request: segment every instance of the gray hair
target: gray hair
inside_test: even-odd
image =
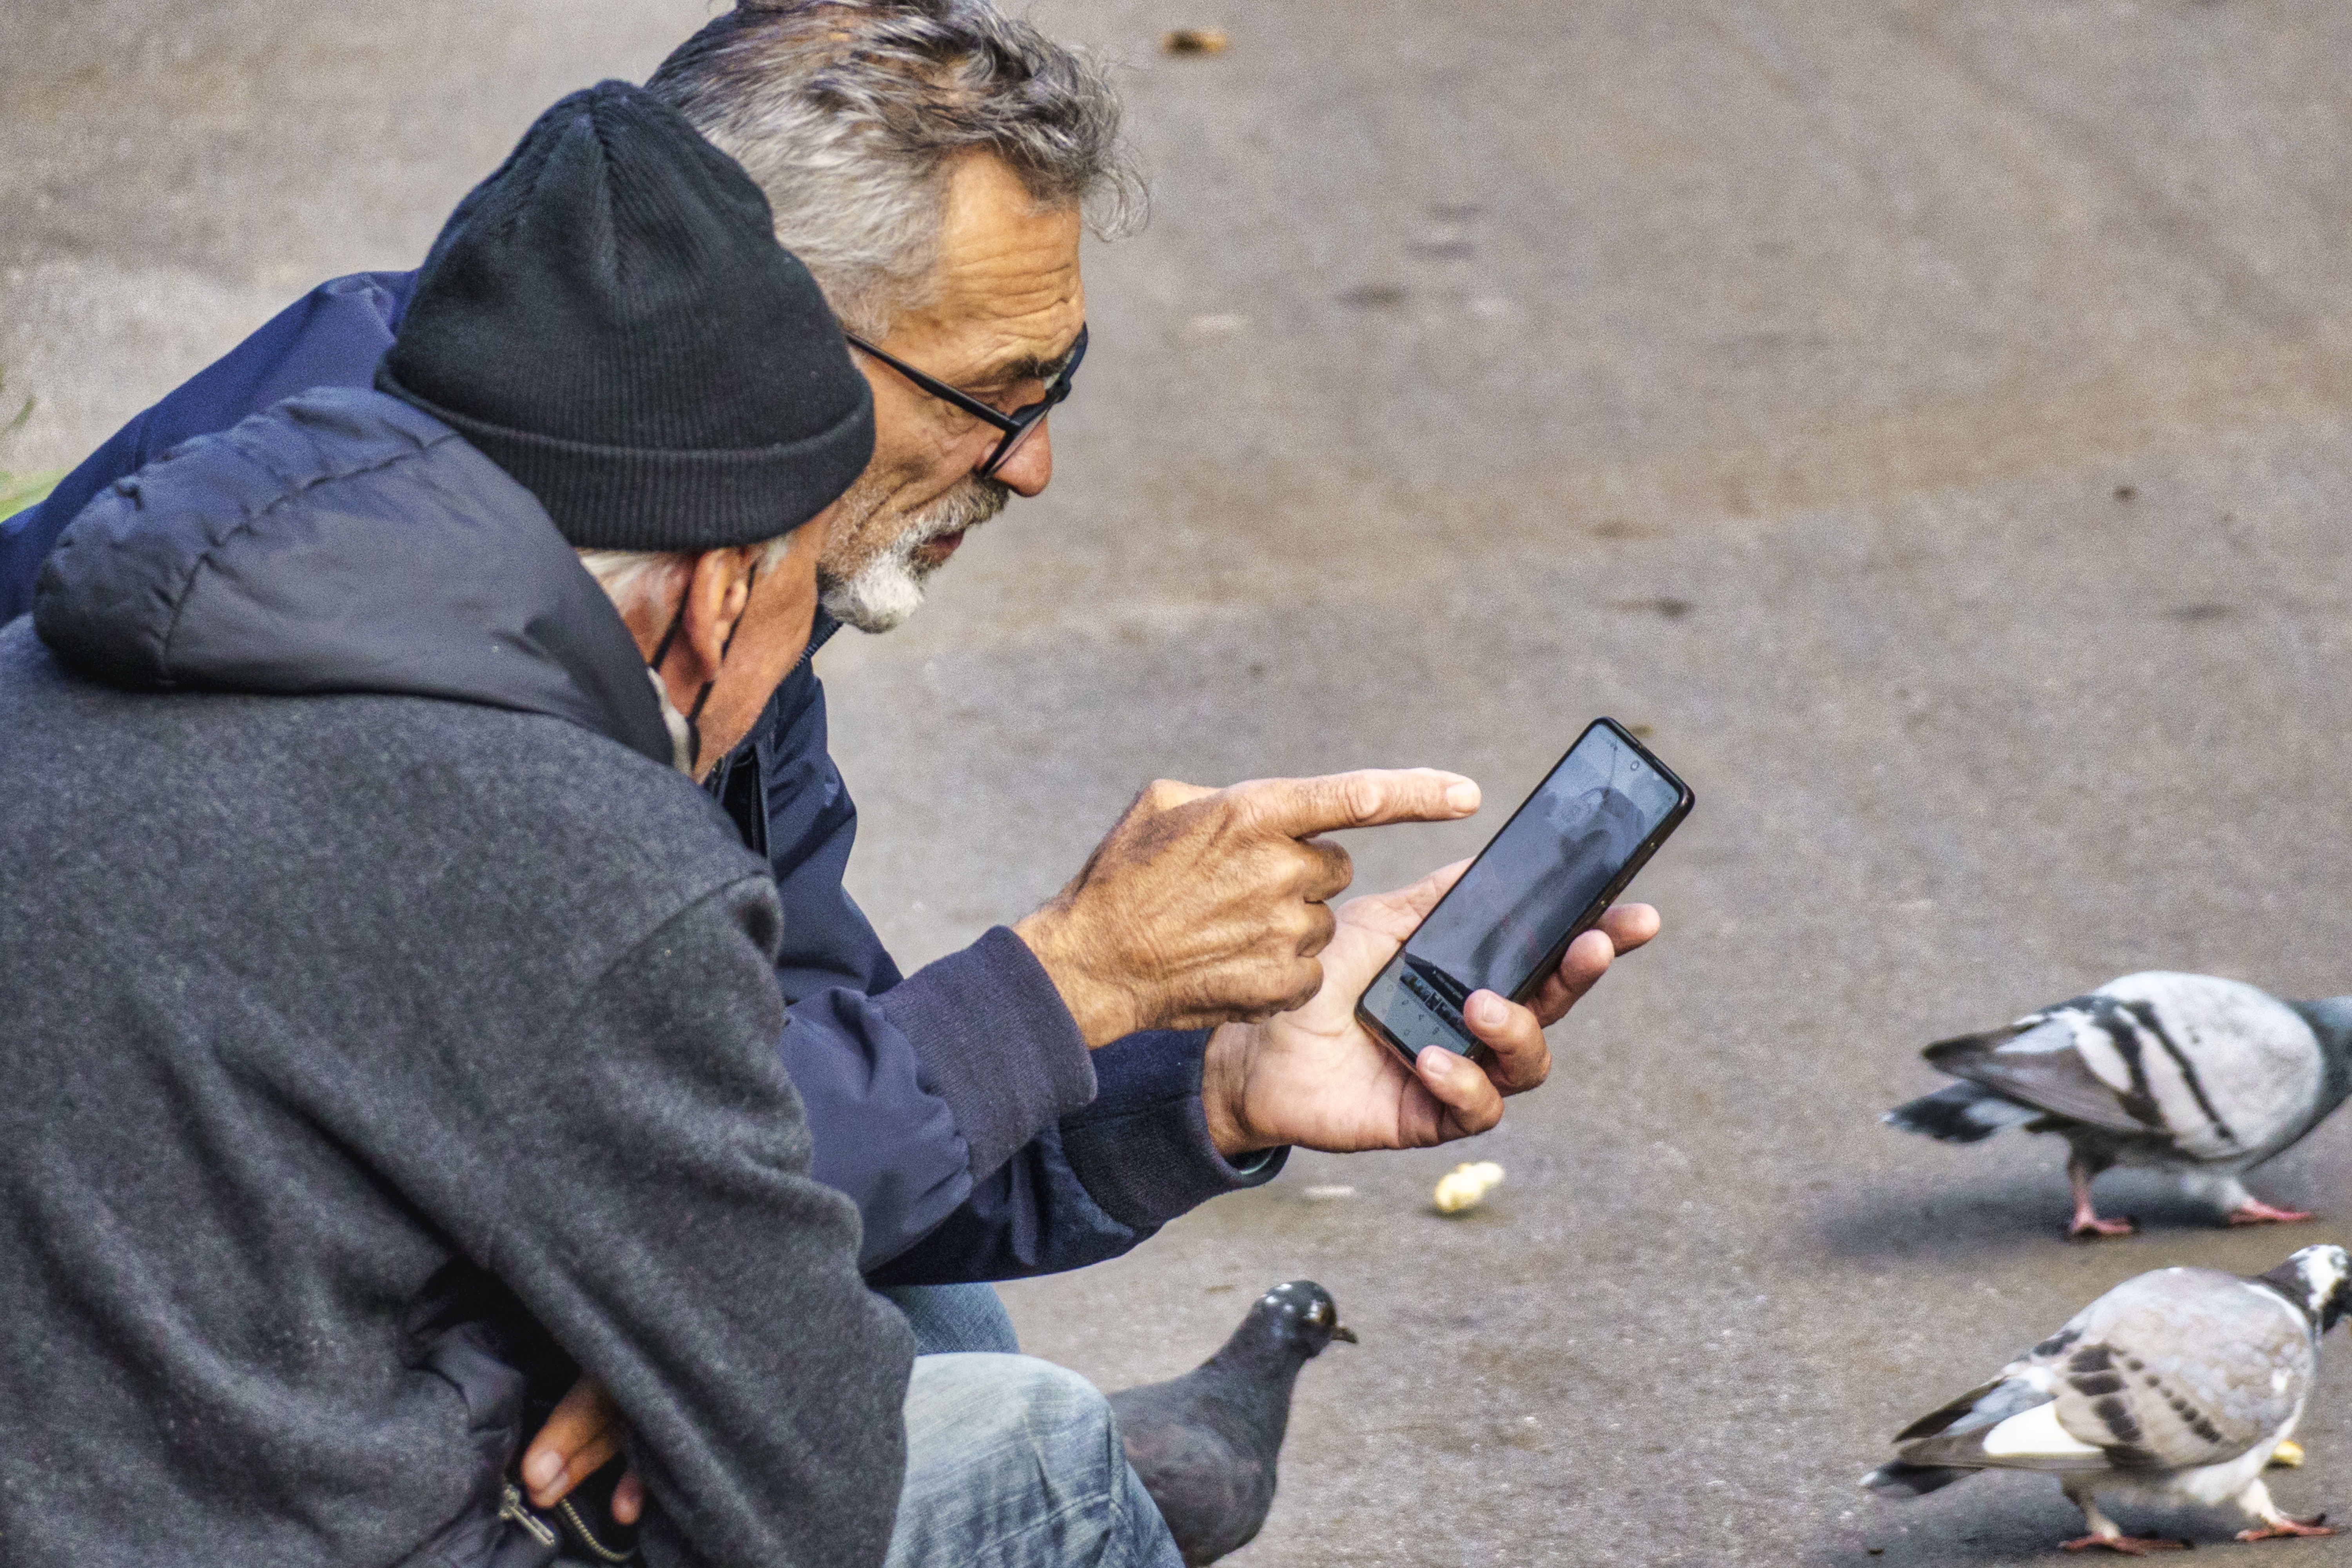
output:
[[[675,615],[684,590],[683,575],[690,572],[702,552],[603,550],[582,550],[577,552],[583,563],[624,616],[640,606]],[[762,576],[777,565],[790,548],[793,533],[790,531],[760,543],[753,567]]]
[[[663,615],[663,625],[680,609],[685,588],[680,579],[692,569],[700,552],[603,550],[578,550],[582,563],[625,617],[640,606]],[[657,671],[646,671],[672,744],[674,766],[690,778],[695,776],[698,759],[692,731],[684,713],[676,706]],[[761,544],[754,564],[757,573],[765,574],[776,565],[789,549],[793,533],[788,531]]]
[[[1129,232],[1144,215],[1144,185],[1120,133],[1121,105],[1102,65],[979,0],[745,0],[673,52],[646,85],[746,168],[771,200],[779,240],[803,260],[853,331],[878,340],[900,312],[926,302],[938,261],[948,173],[957,155],[976,150],[1002,159],[1042,207],[1077,207],[1099,237]]]

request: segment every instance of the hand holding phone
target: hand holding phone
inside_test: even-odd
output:
[[[1360,995],[1468,867],[1466,858],[1394,890],[1352,898],[1335,910],[1337,931],[1322,956],[1325,984],[1307,1005],[1257,1024],[1226,1026],[1213,1036],[1204,1067],[1202,1102],[1212,1142],[1227,1157],[1283,1144],[1335,1152],[1430,1147],[1488,1131],[1502,1120],[1507,1098],[1542,1087],[1553,1065],[1544,1029],[1568,1014],[1609,971],[1616,955],[1642,947],[1660,931],[1659,912],[1641,903],[1617,904],[1605,912],[1596,931],[1570,944],[1561,962],[1522,1005],[1490,996],[1469,1010],[1484,1049],[1475,1061],[1443,1049],[1409,1062],[1363,1025],[1355,1009]]]
[[[1611,900],[1689,807],[1689,793],[1619,726],[1595,725],[1607,744],[1629,746],[1644,766],[1672,782],[1674,802],[1622,863],[1612,853],[1597,895],[1577,908],[1575,899],[1593,890],[1589,878],[1533,877],[1570,914],[1522,922],[1543,928],[1541,962],[1524,976],[1504,974],[1501,984],[1464,986],[1499,992],[1475,1026],[1479,1058],[1468,1060],[1471,1040],[1449,1032],[1442,1050],[1418,1059],[1366,1013],[1382,984],[1394,994],[1402,952],[1454,900],[1476,866],[1451,866],[1392,892],[1354,898],[1336,910],[1336,935],[1322,954],[1324,984],[1307,1005],[1256,1024],[1225,1026],[1213,1033],[1204,1063],[1202,1104],[1213,1146],[1228,1157],[1287,1144],[1333,1152],[1426,1147],[1484,1132],[1501,1121],[1505,1098],[1540,1086],[1551,1065],[1542,1029],[1565,1015],[1609,967],[1612,955],[1642,946],[1659,931],[1657,911],[1639,903],[1612,907]],[[1590,731],[1480,857],[1489,874],[1559,868],[1555,856],[1523,857],[1518,828],[1530,829],[1536,847],[1567,841],[1537,803],[1595,760]],[[1494,921],[1465,919],[1472,944]],[[1579,935],[1597,929],[1608,939],[1579,943]]]
[[[1411,1060],[1432,1044],[1465,1056],[1479,1044],[1460,1011],[1473,994],[1486,989],[1519,1003],[1540,988],[1577,936],[1597,925],[1612,901],[1686,816],[1695,801],[1690,790],[1622,727],[1606,718],[1595,720],[1368,987],[1355,1013],[1366,1029]]]

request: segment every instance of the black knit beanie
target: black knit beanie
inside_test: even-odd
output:
[[[561,100],[532,126],[502,167],[467,196],[435,243],[374,384],[449,425],[535,495],[575,548],[695,551],[763,542],[805,523],[849,487],[868,462],[875,435],[871,395],[814,280],[774,239],[770,205],[747,174],[669,107],[629,83],[608,81]]]

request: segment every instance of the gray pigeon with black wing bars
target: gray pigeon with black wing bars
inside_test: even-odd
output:
[[[1189,1568],[1213,1562],[1254,1540],[1267,1516],[1276,1490],[1277,1463],[1297,1371],[1335,1340],[1353,1344],[1357,1336],[1339,1323],[1335,1301],[1319,1285],[1301,1279],[1275,1287],[1257,1301],[1226,1343],[1204,1364],[1177,1379],[1109,1394],[1128,1458],[1158,1506]]]
[[[2208,1268],[2169,1268],[2137,1276],[2110,1290],[1990,1381],[1916,1422],[1897,1436],[1897,1458],[1864,1477],[1863,1486],[1887,1497],[1916,1498],[1991,1468],[2050,1472],[2082,1511],[2091,1533],[2065,1543],[2072,1550],[2102,1547],[2134,1555],[2182,1543],[2126,1536],[2101,1509],[2100,1499],[2116,1496],[2166,1502],[2233,1503],[2256,1523],[2239,1541],[2335,1533],[2321,1521],[2290,1520],[2273,1504],[2262,1475],[2275,1448],[2297,1428],[2315,1376],[2319,1340],[2352,1303],[2352,1259],[2333,1245],[2306,1247],[2254,1279]]]
[[[2069,1234],[2079,1240],[2130,1233],[2133,1220],[2100,1217],[2092,1201],[2091,1183],[2111,1165],[2150,1168],[2177,1173],[2190,1191],[2216,1202],[2237,1225],[2303,1221],[2316,1216],[2255,1199],[2239,1178],[2301,1141],[2352,1092],[2352,996],[2306,1003],[2282,1001],[2247,984],[2208,976],[2154,972],[2126,975],[2082,997],[2027,1016],[2004,1028],[1939,1042],[1923,1053],[1930,1064],[1962,1081],[1886,1112],[1886,1122],[1943,1141],[1974,1143],[2009,1126],[2061,1133],[2068,1140],[2074,1211]]]

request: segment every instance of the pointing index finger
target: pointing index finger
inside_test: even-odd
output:
[[[1476,783],[1462,775],[1433,769],[1370,769],[1307,778],[1259,780],[1235,784],[1228,792],[1260,827],[1297,839],[1333,830],[1412,821],[1446,821],[1467,816],[1477,810],[1481,795]]]

